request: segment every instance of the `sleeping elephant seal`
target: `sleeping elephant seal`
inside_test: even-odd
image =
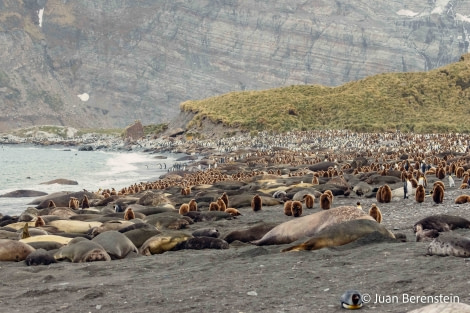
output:
[[[194,237],[178,243],[172,250],[173,251],[185,249],[193,249],[197,250],[208,249],[228,249],[229,245],[226,241],[218,238],[203,236],[197,236],[199,237]]]
[[[109,261],[112,259],[103,247],[97,243],[87,239],[83,238],[77,237],[68,245],[61,248],[54,255],[55,260],[66,260],[70,261],[74,263],[89,262],[98,261]]]
[[[282,250],[282,252],[292,251],[315,250],[327,247],[338,246],[344,245],[375,232],[379,233],[386,238],[395,239],[394,235],[382,225],[377,222],[366,219],[358,219],[332,225],[318,232],[305,242]]]
[[[291,220],[283,223],[275,227],[264,235],[261,239],[252,242],[253,244],[258,245],[288,244],[304,237],[311,237],[323,229],[332,225],[351,220],[362,219],[375,220],[369,215],[362,210],[354,206],[341,206],[334,208],[318,212]]]
[[[113,260],[118,259],[122,259],[126,257],[129,253],[133,252],[138,253],[138,251],[136,247],[130,239],[123,234],[117,231],[111,230],[102,233],[92,239],[92,241],[98,243],[103,247]]]
[[[140,253],[147,256],[155,254],[160,254],[171,250],[179,243],[187,240],[193,236],[182,232],[169,232],[165,233],[153,236],[146,240],[140,248]]]
[[[465,237],[461,235],[450,233],[440,233],[438,237],[433,240],[428,247],[427,251],[427,255],[452,256],[463,257],[470,258],[470,238]]]
[[[27,256],[31,253],[35,251],[35,249],[29,245],[25,243],[16,240],[6,239],[0,239],[0,261],[16,261],[16,262],[20,261],[25,260]]]
[[[239,229],[232,231],[225,235],[223,239],[229,243],[231,243],[238,240],[238,241],[246,243],[261,239],[263,236],[275,227],[279,225],[279,223],[269,223],[261,222],[263,223],[258,223],[253,226],[243,229]]]

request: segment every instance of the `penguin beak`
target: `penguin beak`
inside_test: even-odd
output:
[[[362,307],[362,303],[358,304],[350,304],[342,303],[343,308],[352,310],[359,309]]]

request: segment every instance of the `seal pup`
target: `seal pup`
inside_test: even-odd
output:
[[[300,244],[292,246],[280,251],[283,252],[309,250],[316,250],[328,247],[345,245],[369,234],[377,232],[384,236],[386,238],[395,239],[394,233],[392,233],[383,226],[375,221],[364,219],[356,219],[335,224],[325,228],[312,236],[310,239]]]
[[[54,255],[50,253],[44,249],[40,248],[41,249],[37,249],[31,253],[26,257],[25,262],[27,266],[48,265],[52,264],[53,263],[57,263],[57,260],[52,256]]]
[[[369,215],[363,211],[353,206],[340,206],[329,210],[325,210],[301,217],[287,221],[275,227],[268,232],[259,240],[252,241],[253,244],[258,245],[263,245],[286,244],[290,243],[304,237],[308,237],[312,236],[325,228],[338,223],[356,219],[366,219],[376,221]]]
[[[255,195],[254,195],[251,202],[251,206],[254,212],[256,212],[262,210],[262,201],[261,197],[257,194]]]
[[[427,249],[427,255],[450,256],[462,257],[466,257],[466,258],[470,256],[470,238],[465,237],[461,235],[454,233],[442,233],[430,243]]]
[[[229,249],[229,244],[225,240],[218,238],[202,236],[197,236],[199,237],[194,237],[178,243],[170,250],[175,251],[185,249],[193,249],[197,250],[208,249]]]
[[[414,227],[416,240],[418,242],[430,240],[439,236],[439,232],[437,230],[433,229],[423,229],[423,225],[419,224]]]
[[[378,223],[381,223],[382,219],[382,214],[380,210],[376,205],[377,204],[372,204],[370,209],[369,210],[369,215],[375,219]]]
[[[340,299],[341,305],[342,308],[349,309],[359,309],[362,307],[363,303],[362,296],[360,292],[356,290],[348,290],[342,295]]]
[[[312,209],[314,206],[315,196],[310,194],[307,194],[303,196],[303,200],[305,201],[305,205],[307,209]]]
[[[425,198],[425,189],[423,185],[418,185],[416,189],[415,198],[416,202],[420,203],[424,202]]]

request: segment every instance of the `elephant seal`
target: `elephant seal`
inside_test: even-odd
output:
[[[450,233],[442,233],[430,243],[427,249],[427,255],[451,256],[464,257],[470,257],[470,238],[465,237],[461,235]]]
[[[366,219],[375,221],[373,218],[362,210],[354,206],[342,206],[318,212],[285,222],[275,227],[267,233],[260,239],[252,242],[253,244],[258,245],[288,244],[304,237],[310,237],[329,226],[343,222],[356,219]]]
[[[414,232],[416,233],[417,229],[417,225],[421,225],[422,230],[435,230],[439,232],[443,232],[460,228],[470,228],[470,221],[464,218],[457,216],[441,214],[430,216],[419,221],[414,224]]]
[[[226,241],[218,238],[202,236],[194,237],[178,243],[172,250],[173,251],[185,249],[193,249],[197,250],[208,249],[228,249],[230,245]]]
[[[110,261],[111,257],[102,246],[95,242],[82,238],[77,238],[76,237],[77,241],[70,244],[61,248],[54,255],[55,260],[66,260],[70,261],[74,263],[91,262],[96,261]]]
[[[171,250],[179,243],[183,241],[187,240],[192,237],[192,236],[182,232],[168,232],[170,233],[161,234],[151,237],[145,241],[142,245],[139,250],[140,254],[148,256],[155,254],[160,254]]]
[[[332,225],[318,232],[305,242],[282,250],[282,252],[309,250],[316,250],[327,247],[339,246],[347,244],[372,233],[377,232],[387,238],[395,239],[394,233],[392,233],[383,226],[377,222],[365,219],[358,219],[356,220],[352,220]]]
[[[98,243],[103,247],[113,260],[118,259],[122,259],[126,257],[129,253],[133,252],[138,253],[138,250],[132,241],[122,233],[113,230],[104,232],[93,238],[92,241]]]
[[[103,223],[99,226],[92,229],[90,234],[94,237],[99,235],[100,234],[105,232],[114,230],[115,231],[119,231],[120,229],[128,227],[134,225],[134,223],[129,221],[123,220],[112,220]]]
[[[6,239],[0,239],[0,261],[20,261],[25,260],[27,256],[31,253],[35,251],[35,249],[29,245],[25,243],[16,240]]]
[[[53,263],[57,263],[57,261],[54,257],[53,254],[50,253],[44,249],[41,248],[36,250],[31,253],[26,257],[25,262],[27,266],[48,265]]]
[[[34,236],[23,239],[21,239],[18,241],[28,244],[34,242],[55,242],[59,243],[63,245],[68,244],[73,238],[63,236],[55,235],[37,235],[39,236]]]
[[[275,227],[279,225],[278,223],[259,223],[255,225],[244,229],[232,231],[225,235],[223,239],[229,243],[231,243],[237,240],[241,242],[250,242],[261,239],[264,235]]]
[[[86,233],[92,228],[101,226],[103,224],[100,222],[89,221],[67,220],[55,220],[51,222],[47,225],[56,227],[58,230],[69,233]]]
[[[54,250],[56,250],[64,246],[65,245],[58,242],[52,241],[36,241],[34,242],[28,242],[28,244],[37,250],[39,249],[43,249],[47,251]]]
[[[217,229],[213,228],[203,228],[201,229],[195,230],[192,234],[192,236],[197,237],[203,237],[201,236],[217,238],[221,235]]]
[[[154,226],[146,223],[137,223],[134,228],[130,226],[118,231],[122,233],[132,241],[137,248],[141,247],[145,241],[151,237],[163,233]]]

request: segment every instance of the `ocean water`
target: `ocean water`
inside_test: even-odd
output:
[[[169,169],[181,155],[158,154],[158,156],[166,156],[166,159],[159,159],[156,155],[137,152],[77,151],[77,149],[65,147],[49,147],[18,145],[1,145],[0,150],[0,195],[17,190],[31,190],[49,193],[61,191],[80,191],[85,189],[91,192],[113,187],[117,190],[135,183],[153,181],[158,180],[161,175],[166,173]],[[22,213],[36,197],[16,198],[0,197],[0,213],[12,215]],[[41,184],[59,178],[77,181],[79,185]]]

